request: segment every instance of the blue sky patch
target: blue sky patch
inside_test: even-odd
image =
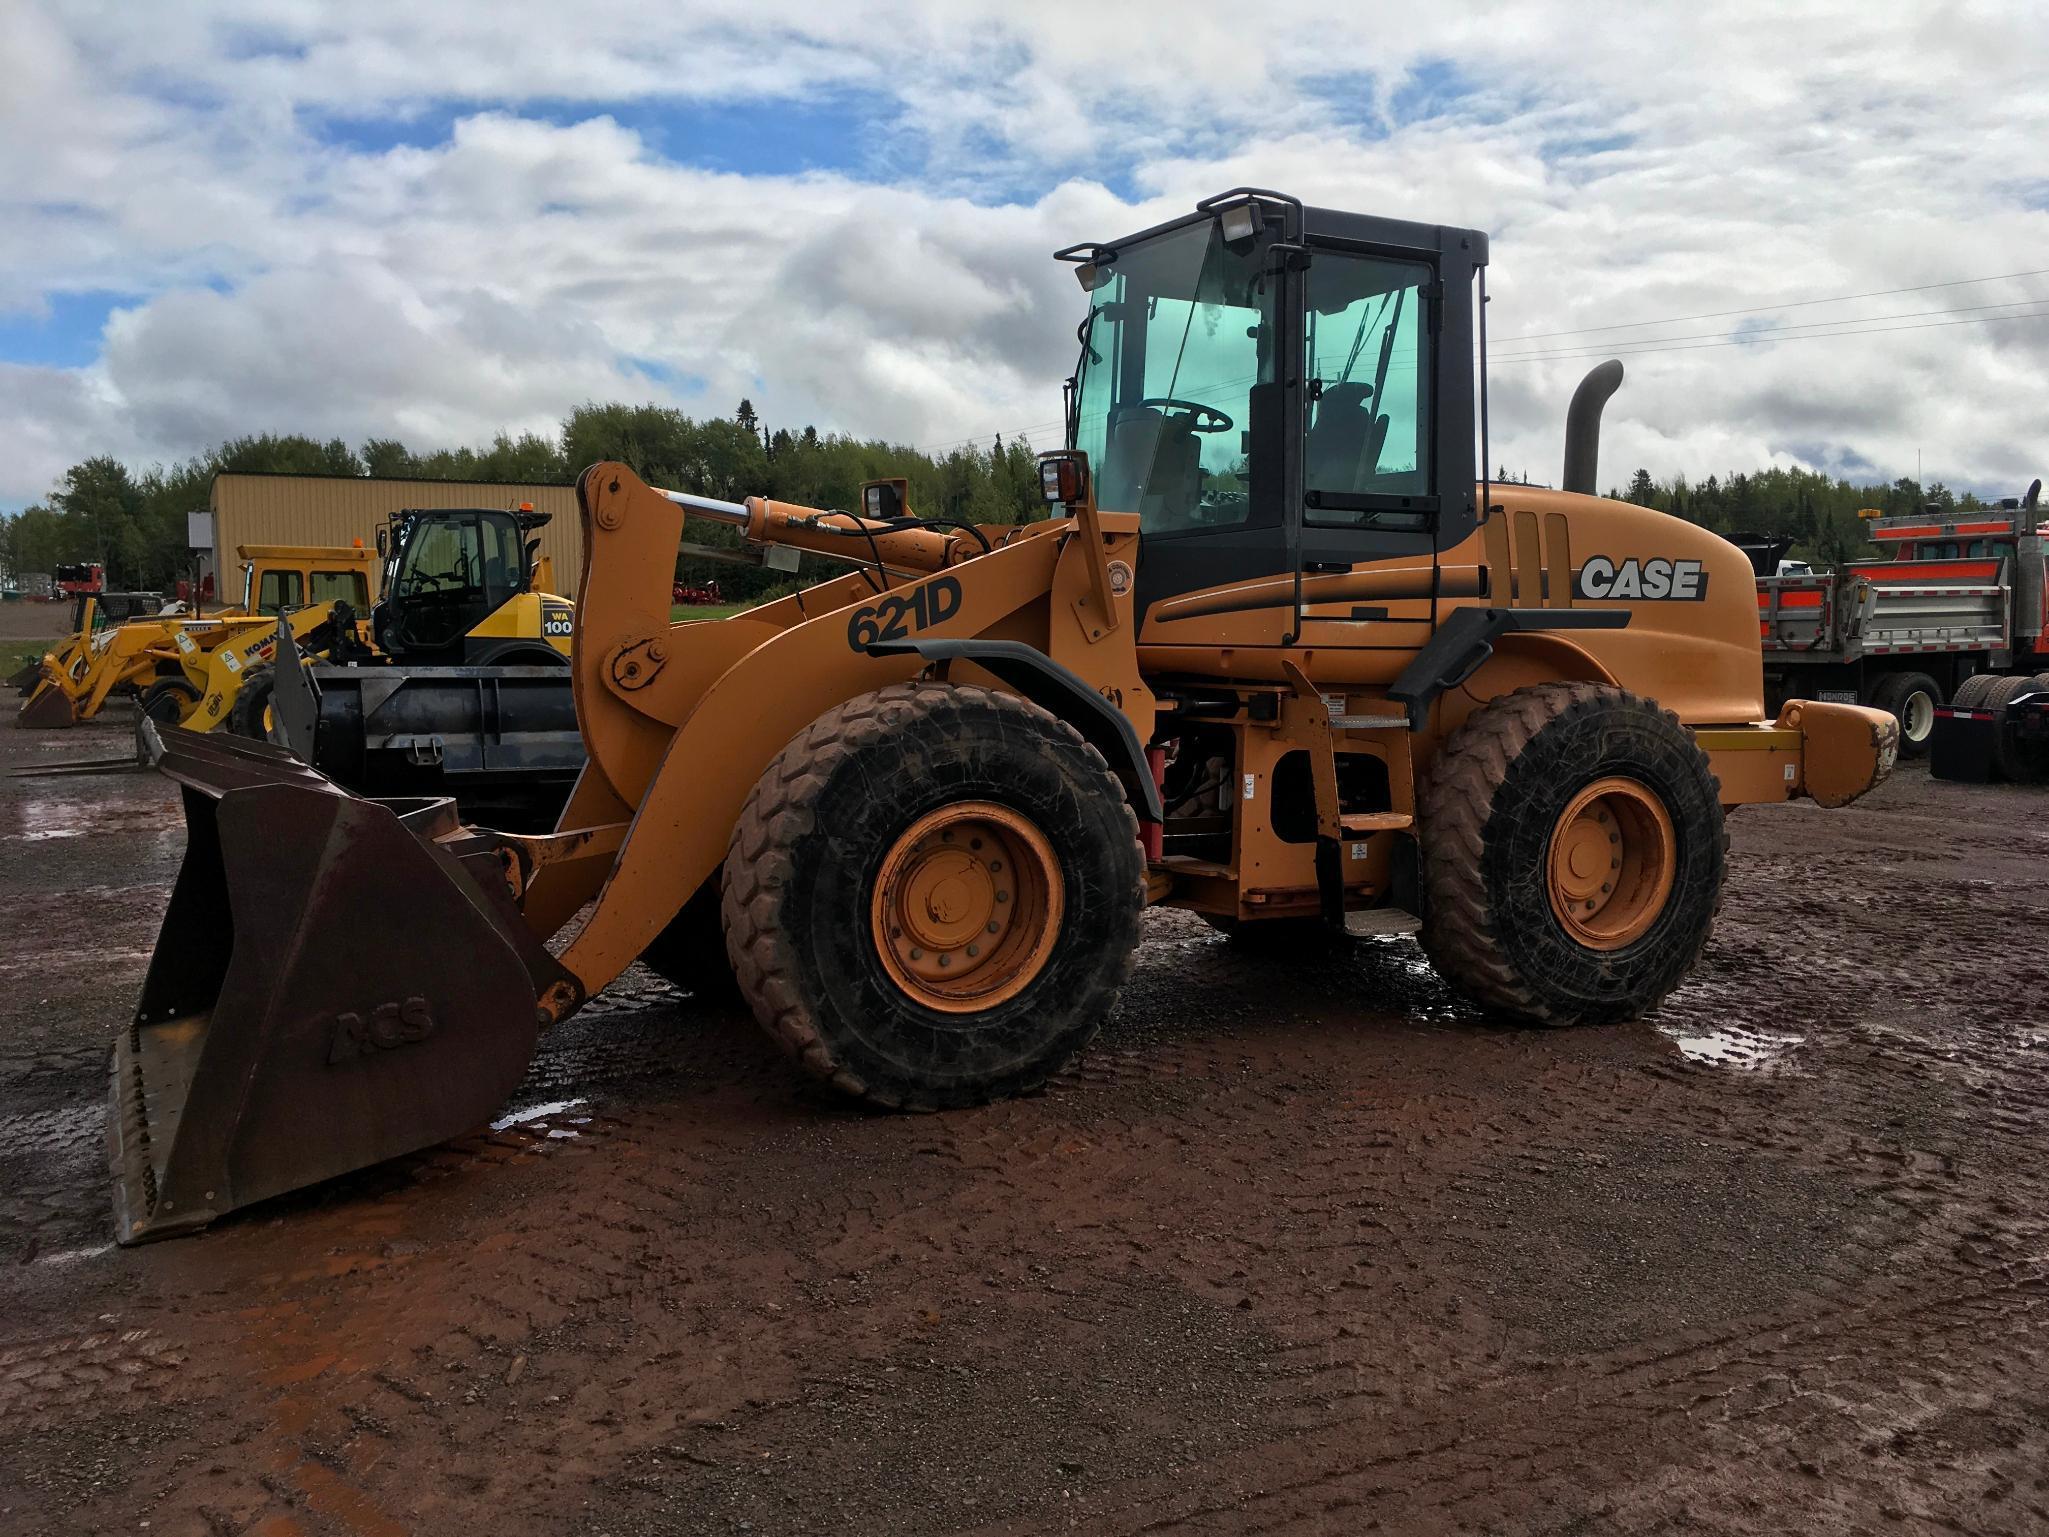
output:
[[[0,362],[76,369],[91,364],[99,356],[101,334],[111,310],[138,302],[142,295],[104,291],[46,294],[44,311],[0,311]]]
[[[444,102],[414,113],[356,117],[304,114],[300,121],[319,140],[362,153],[383,153],[399,147],[432,148],[447,144],[459,119],[494,110],[563,128],[603,116],[638,134],[653,154],[665,160],[717,172],[745,175],[793,175],[816,171],[857,172],[872,168],[877,145],[888,140],[887,102],[851,92],[835,92],[801,100],[722,102],[662,100],[596,105],[586,101]]]

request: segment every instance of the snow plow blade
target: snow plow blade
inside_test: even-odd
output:
[[[183,788],[188,844],[133,1022],[114,1042],[108,1137],[118,1240],[131,1244],[195,1229],[248,1204],[455,1137],[487,1121],[521,1079],[537,1038],[537,990],[562,974],[518,914],[490,836],[460,827],[450,800],[372,801],[350,795],[276,746],[149,725],[145,742],[157,768]]]

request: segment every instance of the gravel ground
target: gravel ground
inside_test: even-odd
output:
[[[502,1127],[242,1213],[196,1239],[115,1250],[102,1148],[105,1043],[132,1008],[184,840],[174,791],[154,776],[0,781],[0,1488],[0,1531],[202,1533],[1532,1532],[1735,1533],[2049,1530],[2049,1319],[2045,1319],[2049,962],[2035,928],[2049,892],[2041,791],[1936,784],[1914,767],[1855,809],[1755,808],[1737,816],[1727,909],[1700,973],[1644,1025],[1546,1034],[1491,1025],[1447,994],[1408,940],[1368,941],[1296,969],[1251,959],[1182,914],[1152,913],[1133,985],[1095,1051],[1044,1097],[961,1114],[903,1118],[849,1112],[795,1078],[747,1021],[700,1005],[636,969],[543,1046]],[[0,734],[0,767],[123,752],[131,723],[123,710],[100,727]]]

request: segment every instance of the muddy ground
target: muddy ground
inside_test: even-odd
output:
[[[1044,1097],[976,1112],[910,1119],[850,1112],[794,1077],[751,1027],[635,971],[544,1047],[500,1128],[240,1215],[202,1236],[126,1252],[111,1247],[102,1108],[105,1041],[131,1008],[183,841],[170,787],[150,777],[0,782],[0,1531],[202,1533],[1534,1532],[1803,1533],[2049,1531],[2049,958],[2048,791],[1941,785],[1914,767],[1856,810],[1752,809],[1737,817],[1727,911],[1699,975],[1645,1025],[1547,1034],[1489,1025],[1447,995],[1408,940],[1372,941],[1294,973],[1248,958],[1183,915],[1152,914],[1133,986],[1094,1053]],[[0,734],[0,764],[122,750],[127,721],[85,732]]]

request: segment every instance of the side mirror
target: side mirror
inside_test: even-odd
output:
[[[376,546],[380,560],[388,558],[387,537],[387,528],[381,525],[376,529],[375,540]]]

